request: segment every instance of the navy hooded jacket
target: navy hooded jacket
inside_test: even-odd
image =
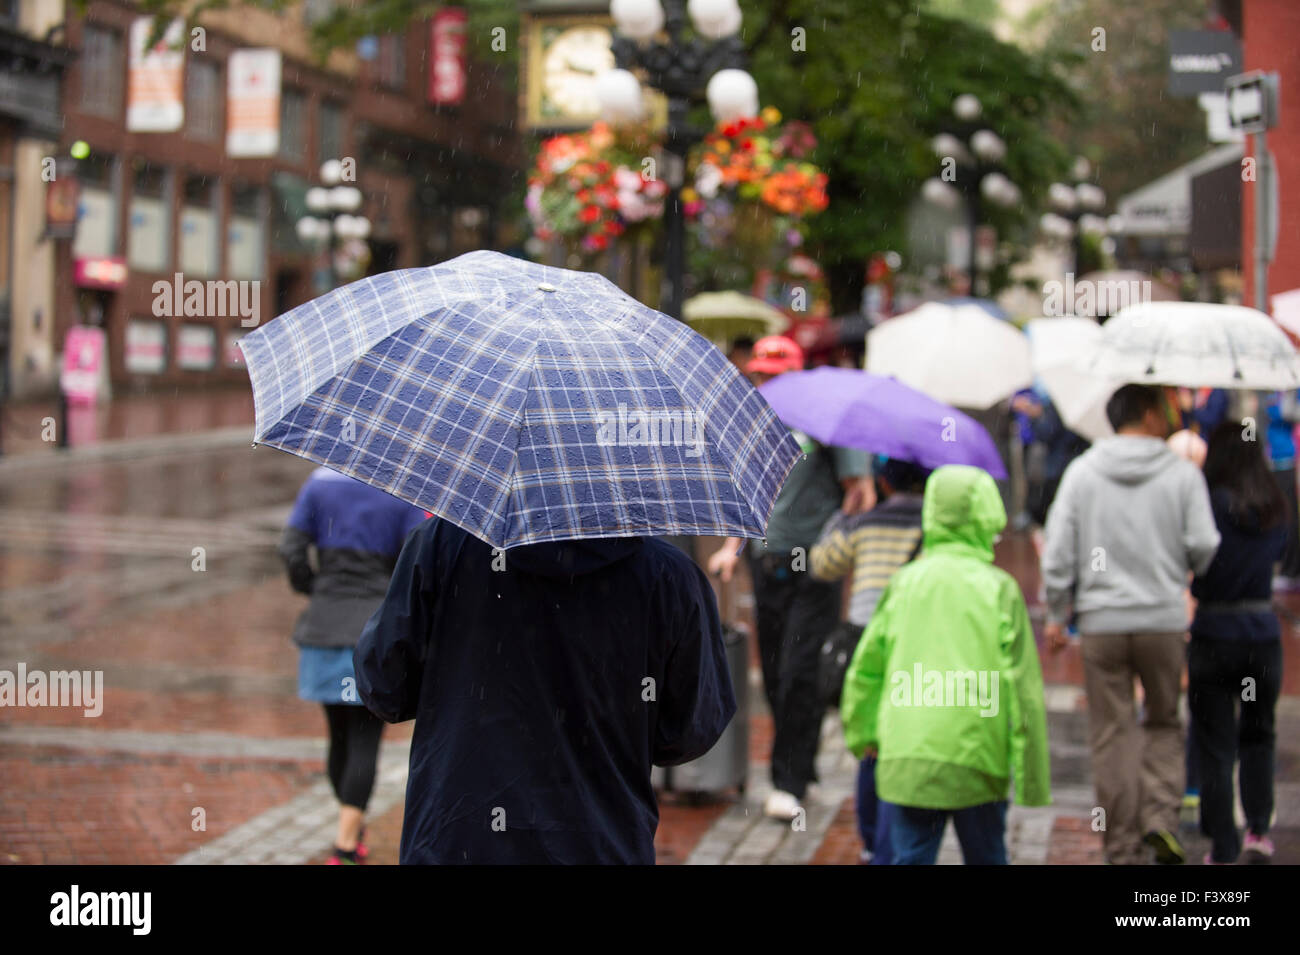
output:
[[[415,718],[400,856],[402,863],[653,863],[658,810],[650,778],[651,764],[671,765],[699,757],[717,741],[736,709],[716,604],[707,578],[685,555],[665,542],[642,537],[539,543],[500,552],[444,520],[432,519],[413,531],[402,550],[384,603],[365,626],[354,656],[359,692],[368,709],[390,723]]]

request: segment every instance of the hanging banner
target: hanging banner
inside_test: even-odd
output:
[[[466,86],[466,29],[467,15],[465,9],[454,7],[440,9],[431,19],[429,82],[428,89],[428,99],[430,103],[442,105],[455,105],[463,102]]]
[[[139,17],[131,24],[126,120],[127,130],[133,132],[172,132],[180,129],[183,123],[184,111],[183,102],[184,24],[181,19],[173,19],[158,42],[146,49],[154,24],[154,17]]]
[[[228,105],[226,151],[230,157],[268,157],[277,154],[279,142],[281,55],[276,49],[246,49],[233,52],[229,59]]]

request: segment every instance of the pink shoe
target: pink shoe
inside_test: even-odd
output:
[[[1259,858],[1248,860],[1255,864],[1270,862],[1274,853],[1274,845],[1269,838],[1248,832],[1245,837],[1243,848],[1243,853],[1251,853]]]

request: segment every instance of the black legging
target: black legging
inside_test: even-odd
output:
[[[343,704],[324,704],[329,731],[328,773],[336,798],[343,805],[365,810],[373,790],[376,774],[379,747],[384,723],[364,706]]]

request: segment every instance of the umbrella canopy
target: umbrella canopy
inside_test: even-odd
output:
[[[791,323],[785,314],[762,300],[733,291],[700,293],[683,304],[683,317],[688,324],[702,335],[717,340],[728,340],[740,336],[760,337],[783,333]]]
[[[988,432],[972,418],[894,379],[854,369],[822,367],[808,371],[786,373],[769,380],[759,389],[783,422],[808,434],[824,444],[851,447],[916,463],[930,470],[946,464],[966,464],[982,468],[998,479],[1006,478],[1006,471]]]
[[[637,302],[599,275],[542,266],[481,250],[433,267],[385,273],[350,284],[288,312],[241,340],[255,396],[257,440],[363,480],[460,526],[496,547],[559,539],[670,534],[762,537],[779,488],[802,452],[761,396],[713,345],[687,327]]]
[[[1300,357],[1282,330],[1263,313],[1248,307],[1188,302],[1148,302],[1126,307],[1106,323],[1095,348],[1081,358],[1080,367],[1097,377],[1146,384],[1273,390],[1300,388]]]
[[[1093,442],[1114,434],[1105,413],[1106,404],[1112,394],[1124,382],[1091,374],[1079,367],[1080,356],[1088,354],[1098,346],[1103,329],[1095,320],[1087,318],[1062,317],[1037,319],[1029,322],[1026,329],[1030,341],[1032,369],[1067,428]]]
[[[1028,339],[1012,325],[993,317],[980,306],[928,303],[904,315],[883,322],[867,335],[867,371],[892,376],[941,402],[971,409],[987,409],[1032,383]]]

